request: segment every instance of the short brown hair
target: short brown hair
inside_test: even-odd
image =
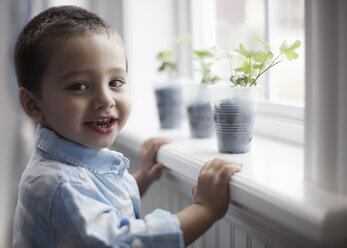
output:
[[[100,33],[101,34],[113,35],[120,44],[124,47],[123,43],[117,32],[105,21],[97,15],[82,8],[74,6],[60,6],[50,8],[42,12],[35,17],[27,24],[19,35],[14,50],[14,59],[17,78],[19,87],[23,87],[29,90],[36,95],[40,97],[41,81],[44,71],[49,59],[49,52],[52,47],[53,41],[63,38]]]

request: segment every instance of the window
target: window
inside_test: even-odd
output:
[[[304,66],[305,60],[304,55],[304,1],[300,0],[269,0],[268,3],[269,23],[268,32],[269,41],[275,48],[279,47],[282,41],[285,40],[292,42],[296,40],[301,40],[302,44],[298,50],[299,58],[293,62],[284,62],[284,64],[272,70],[269,75],[270,99],[276,101],[290,102],[304,104],[304,96],[305,92],[304,81]]]
[[[210,0],[196,1],[192,0],[192,24],[193,49],[199,49],[211,46],[217,46],[224,50],[231,51],[239,46],[240,42],[248,48],[257,49],[259,45],[254,39],[261,38],[270,44],[275,55],[284,39],[289,43],[300,40],[302,44],[298,50],[299,59],[290,62],[286,60],[263,75],[258,82],[261,87],[259,92],[261,100],[258,106],[258,114],[255,131],[264,134],[286,139],[303,144],[304,97],[305,93],[304,74],[304,1],[300,0]],[[227,81],[230,73],[227,63],[218,63],[216,70]],[[209,35],[201,33],[201,29],[208,30]],[[233,61],[234,67],[238,61]]]
[[[304,1],[300,0],[266,0],[262,1],[256,0],[216,0],[217,45],[226,50],[231,50],[237,47],[241,41],[245,46],[252,48],[256,48],[256,43],[253,39],[258,37],[264,39],[272,46],[272,50],[276,53],[283,40],[290,42],[299,40],[304,43]],[[300,104],[304,104],[304,44],[298,50],[299,58],[292,62],[285,61],[281,64],[271,69],[259,83],[262,85],[262,96],[267,99],[278,102],[288,102]]]
[[[69,5],[74,5],[89,9],[89,1],[83,0],[49,0],[48,2],[48,6],[50,7],[54,6]]]

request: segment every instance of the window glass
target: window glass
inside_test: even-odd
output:
[[[240,42],[248,48],[255,49],[260,48],[258,43],[253,39],[260,38],[269,42],[275,55],[278,54],[278,50],[283,40],[285,40],[289,43],[299,40],[303,43],[297,51],[299,54],[299,59],[289,62],[285,60],[260,78],[258,83],[261,87],[260,94],[265,98],[278,102],[294,102],[303,104],[304,100],[304,1],[300,0],[216,0],[216,6],[217,44],[221,49],[230,51],[238,47]],[[226,79],[230,70],[226,63],[219,63],[218,70]],[[238,61],[233,60],[233,67],[238,66]]]
[[[85,0],[49,0],[48,2],[48,6],[50,7],[54,6],[69,5],[73,5],[82,7],[88,9],[89,7],[89,1]]]
[[[257,0],[216,0],[217,10],[216,20],[217,26],[217,43],[220,48],[224,50],[231,51],[237,48],[241,42],[246,48],[257,49],[257,42],[253,39],[258,38],[265,39],[265,2]],[[230,69],[227,63],[220,62],[218,65],[218,73],[223,76],[223,80],[228,80],[230,73]],[[258,80],[258,84],[262,86],[260,89],[260,94],[265,97],[264,77],[262,77]],[[240,62],[233,58],[232,62],[233,68],[240,66]]]
[[[290,62],[286,60],[281,64],[271,69],[269,76],[270,94],[271,99],[275,101],[289,101],[293,102],[304,103],[305,88],[304,85],[304,35],[304,1],[300,0],[269,0],[269,41],[272,47],[277,49],[281,44],[283,40],[287,40],[287,42],[293,42],[299,39],[302,43],[298,50],[299,58]]]

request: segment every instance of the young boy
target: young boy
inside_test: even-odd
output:
[[[195,203],[175,215],[163,210],[156,210],[140,220],[140,197],[152,182],[160,177],[162,165],[156,162],[155,157],[160,146],[169,142],[165,139],[154,138],[145,142],[140,151],[141,169],[132,177],[128,172],[129,161],[121,154],[107,149],[114,141],[118,133],[126,123],[131,106],[127,78],[127,61],[123,44],[117,33],[106,23],[96,15],[78,7],[65,6],[52,8],[41,13],[30,21],[19,36],[15,49],[15,61],[17,77],[19,84],[19,101],[26,114],[38,124],[35,140],[35,150],[21,178],[14,225],[14,247],[181,247],[188,245],[201,235],[216,221],[224,216],[228,207],[228,185],[231,175],[241,169],[240,165],[217,159],[207,162],[201,170],[197,184],[193,188]]]

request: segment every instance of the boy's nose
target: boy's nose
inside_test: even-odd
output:
[[[104,89],[100,89],[96,91],[92,104],[93,108],[96,109],[106,109],[114,106],[115,105],[115,101],[112,96],[111,92],[110,91],[112,90]]]

